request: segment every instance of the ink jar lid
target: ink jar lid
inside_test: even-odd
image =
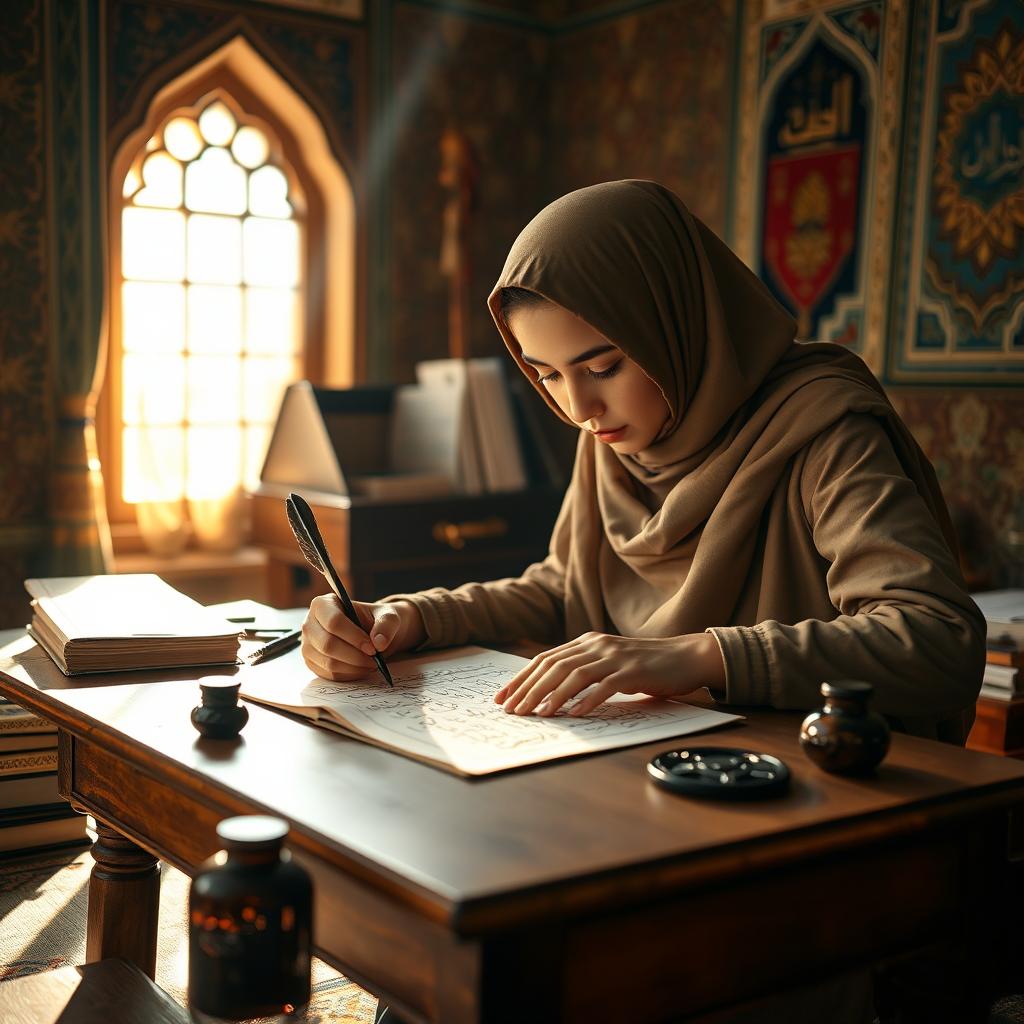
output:
[[[274,816],[256,815],[245,815],[223,819],[216,825],[216,833],[228,848],[240,848],[248,850],[279,848],[289,831],[289,825],[285,820]]]
[[[825,698],[854,699],[866,699],[872,695],[874,688],[871,683],[855,680],[838,680],[834,681],[821,683],[820,692]]]
[[[209,676],[199,679],[202,701],[205,706],[232,706],[236,704],[240,693],[240,683],[237,679],[226,676]]]

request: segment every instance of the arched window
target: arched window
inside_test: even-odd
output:
[[[166,120],[137,155],[125,177],[121,221],[121,498],[127,503],[222,497],[240,485],[255,486],[283,387],[304,375],[299,312],[302,307],[304,199],[273,135],[221,91]]]
[[[109,197],[109,349],[98,428],[110,518],[127,551],[136,545],[115,527],[133,524],[138,503],[206,501],[255,486],[284,387],[300,378],[339,388],[353,384],[356,364],[357,260],[356,201],[351,178],[319,119],[297,91],[240,35],[159,89],[111,155]]]

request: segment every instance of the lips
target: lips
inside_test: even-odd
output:
[[[600,430],[594,431],[594,436],[599,440],[605,443],[611,443],[620,439],[628,427],[624,425],[610,430]]]

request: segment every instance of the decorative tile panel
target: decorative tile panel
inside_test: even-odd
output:
[[[916,6],[913,27],[896,243],[893,261],[893,291],[889,374],[894,381],[1024,382],[1024,5],[1017,0],[924,0]]]

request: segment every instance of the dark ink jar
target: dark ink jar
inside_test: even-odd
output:
[[[302,1010],[310,999],[312,892],[311,878],[283,846],[289,827],[283,819],[266,816],[243,816],[221,820],[216,830],[225,848],[204,863],[192,881],[189,894],[189,957],[188,1002],[194,1020],[203,1022],[261,1017],[287,1021]]]
[[[822,682],[820,691],[825,698],[824,707],[813,712],[804,719],[800,732],[800,743],[807,756],[823,770],[837,774],[866,775],[871,773],[887,754],[890,743],[890,729],[884,717],[868,709],[867,703],[873,691],[872,684],[856,681]]]
[[[200,679],[201,704],[192,709],[190,720],[203,737],[217,739],[228,739],[236,737],[249,719],[248,709],[238,701],[240,684],[237,680],[226,676],[209,676]]]

